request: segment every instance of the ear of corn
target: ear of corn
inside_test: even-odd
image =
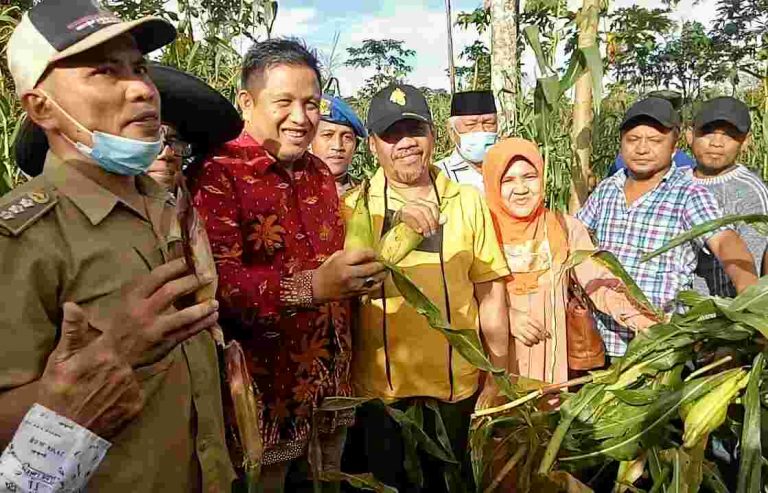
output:
[[[382,259],[392,264],[397,264],[401,261],[423,241],[423,236],[404,223],[400,222],[388,231],[381,240],[378,247],[378,256]]]
[[[263,451],[263,446],[260,431],[260,410],[259,401],[254,392],[254,385],[246,366],[243,352],[241,347],[237,341],[230,341],[224,349],[224,355],[227,379],[234,408],[239,441],[243,452],[243,468],[245,472],[248,493],[255,493],[258,489]]]
[[[742,389],[746,387],[749,379],[749,374],[743,370],[736,371],[722,383],[699,399],[688,409],[684,419],[685,430],[683,435],[684,447],[689,449],[695,446],[703,438],[707,436],[725,422],[728,407]]]
[[[374,243],[371,219],[368,204],[368,190],[369,184],[366,179],[360,185],[357,198],[354,209],[346,221],[346,232],[344,250],[352,250],[371,249],[374,247]]]

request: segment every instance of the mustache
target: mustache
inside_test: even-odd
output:
[[[411,148],[393,153],[393,159],[399,159],[415,155],[419,155],[424,154],[422,150],[418,148]]]

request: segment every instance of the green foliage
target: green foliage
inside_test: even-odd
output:
[[[0,195],[4,194],[18,184],[21,179],[20,173],[15,164],[13,149],[13,143],[21,122],[22,112],[7,65],[5,50],[0,51],[0,131],[2,135],[0,142]],[[6,46],[8,39],[21,16],[23,10],[16,6],[5,6],[0,6],[0,46]]]
[[[359,97],[370,97],[383,88],[392,83],[401,83],[412,70],[412,66],[408,63],[407,59],[415,55],[415,51],[404,47],[404,41],[389,39],[377,40],[371,39],[365,39],[361,46],[347,48],[348,58],[345,63],[346,66],[357,68],[374,68],[375,74],[365,81],[365,85],[358,93]]]
[[[477,90],[491,90],[491,54],[489,48],[483,41],[477,40],[465,47],[459,55],[459,59],[466,61],[470,65],[456,65],[456,72],[458,83],[458,90],[462,91]],[[465,30],[474,29],[478,34],[482,34],[490,27],[490,10],[482,8],[478,8],[471,12],[462,12],[458,14],[455,25]]]

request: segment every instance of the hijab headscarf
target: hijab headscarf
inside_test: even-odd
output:
[[[536,144],[527,140],[516,138],[510,138],[501,141],[490,149],[483,164],[483,175],[487,203],[492,214],[497,235],[509,259],[511,250],[530,249],[548,248],[547,258],[550,262],[548,268],[553,264],[560,264],[565,261],[568,252],[567,235],[556,215],[544,207],[544,162]],[[519,159],[524,159],[536,169],[542,192],[538,202],[529,214],[524,217],[515,214],[509,206],[506,198],[502,196],[501,186],[504,176],[512,163]],[[508,283],[508,288],[512,294],[524,294],[536,291],[538,287],[538,280],[547,270],[536,266],[541,265],[535,262],[528,269],[521,267],[510,260],[512,275]]]

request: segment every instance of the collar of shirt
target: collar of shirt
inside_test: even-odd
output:
[[[617,173],[611,177],[612,183],[623,191],[623,188],[627,181],[629,176],[629,171],[626,167],[622,172]],[[672,177],[675,173],[679,172],[682,174],[686,174],[685,170],[678,170],[675,166],[671,166],[665,174],[660,181],[653,189],[645,193],[652,193],[658,189]]]
[[[446,160],[446,168],[452,171],[462,171],[468,169],[475,169],[459,154],[458,150],[454,149],[452,153]]]
[[[435,185],[436,190],[441,203],[445,200],[459,196],[460,190],[459,184],[451,180],[438,168],[434,166],[430,166],[430,174]],[[375,197],[384,198],[386,179],[383,168],[379,167],[370,182],[370,196]],[[396,190],[389,186],[389,197],[398,203],[403,204],[406,202]]]
[[[74,167],[63,161],[50,151],[46,158],[43,173],[47,181],[54,185],[61,194],[69,198],[88,218],[93,225],[97,225],[112,211],[116,204],[120,203],[144,217],[145,211],[137,211],[125,200],[84,175]],[[136,184],[140,194],[165,202],[169,201],[172,197],[166,190],[147,175],[136,176]]]
[[[278,163],[277,159],[269,153],[261,143],[260,143],[245,130],[239,136],[225,145],[227,151],[224,157],[214,156],[213,160],[226,161],[233,158],[241,160],[249,166],[253,167],[258,174],[263,175],[270,171],[274,165]],[[309,152],[305,152],[302,157],[293,163],[293,170],[298,171],[306,166],[311,165],[318,167],[319,158],[313,159]]]

